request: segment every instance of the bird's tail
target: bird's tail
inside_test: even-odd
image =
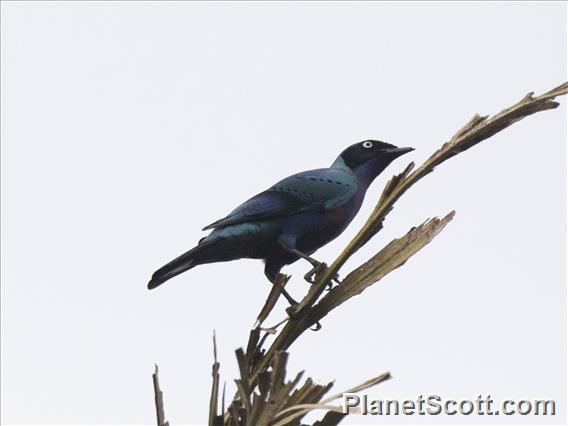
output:
[[[210,243],[202,240],[199,245],[173,260],[154,272],[151,279],[148,284],[148,289],[153,289],[157,287],[172,278],[204,262],[199,258],[205,249],[211,245]]]

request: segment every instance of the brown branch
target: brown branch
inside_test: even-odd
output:
[[[287,349],[309,326],[305,327],[317,315],[310,311],[322,294],[327,285],[346,261],[374,235],[381,229],[383,220],[392,209],[395,203],[408,189],[422,178],[433,171],[435,167],[452,157],[487,139],[518,121],[537,112],[553,109],[560,105],[553,100],[559,96],[568,94],[568,82],[557,87],[535,98],[532,92],[510,107],[505,109],[491,117],[476,115],[465,124],[451,139],[435,152],[419,167],[413,172],[414,164],[412,163],[400,174],[394,177],[388,182],[378,203],[365,224],[338,257],[317,279],[316,283],[311,286],[307,294],[294,310],[292,319],[287,323],[257,366],[255,373],[262,371],[267,367],[276,352]]]
[[[274,426],[284,426],[295,420],[297,420],[304,416],[309,412],[315,409],[325,409],[332,410],[321,421],[331,421],[330,417],[334,419],[337,423],[332,424],[338,424],[346,414],[342,413],[338,407],[327,405],[331,402],[342,397],[346,393],[356,393],[361,392],[374,386],[391,378],[391,374],[387,372],[368,380],[361,384],[349,389],[331,396],[318,403],[306,401],[303,402],[294,406],[290,406],[278,413],[273,421]],[[282,419],[278,419],[288,413],[293,413]],[[324,393],[331,388],[332,383],[330,383]],[[331,416],[330,413],[340,414],[340,416]],[[320,424],[317,421],[314,425]],[[316,399],[319,401],[321,397]]]
[[[214,362],[212,368],[212,379],[213,377],[210,401],[209,413],[209,417],[208,426],[223,426],[223,417],[217,414],[218,405],[219,389],[219,385],[220,373],[219,375],[220,364],[217,360],[217,352],[216,337],[214,332],[213,337],[213,342]]]
[[[155,365],[155,371],[152,376],[153,380],[155,406],[156,410],[157,420],[157,426],[169,426],[169,422],[165,421],[165,416],[163,402],[163,394],[160,388],[159,382],[158,375],[159,370],[157,365]]]
[[[283,291],[285,286],[288,282],[291,276],[280,274],[278,274],[266,301],[258,316],[256,325],[260,326],[268,316],[274,307],[276,303]]]
[[[437,236],[453,218],[456,213],[452,211],[442,219],[434,218],[411,230],[403,237],[392,241],[368,261],[361,265],[353,271],[342,281],[341,285],[335,287],[316,304],[308,313],[303,325],[308,328],[326,316],[329,312],[353,297],[357,295],[395,269],[403,265],[412,256],[420,250]]]

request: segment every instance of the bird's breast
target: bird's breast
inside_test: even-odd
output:
[[[303,221],[304,225],[302,230],[297,233],[298,237],[298,247],[308,253],[313,252],[325,245],[340,235],[347,227],[351,222],[359,210],[361,206],[364,194],[361,195],[357,194],[350,200],[342,205],[319,214],[306,216]]]

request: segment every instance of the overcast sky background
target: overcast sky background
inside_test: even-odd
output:
[[[342,236],[316,253],[319,260],[332,261],[365,220],[387,179],[411,161],[422,162],[475,113],[495,113],[533,90],[540,94],[566,80],[566,3],[364,3],[2,2],[2,422],[6,424],[150,424],[155,422],[151,376],[154,363],[159,363],[167,417],[172,424],[202,424],[207,419],[212,357],[211,335],[216,329],[222,377],[232,396],[237,369],[233,350],[243,345],[269,290],[261,262],[250,260],[198,267],[150,293],[145,286],[153,270],[190,248],[205,234],[199,230],[251,196],[294,172],[328,166],[347,145],[372,137],[417,150],[397,160],[370,189],[361,212]],[[344,423],[563,423],[566,413],[566,98],[558,109],[537,114],[446,163],[406,193],[386,219],[385,229],[344,266],[343,276],[386,244],[427,218],[456,210],[456,217],[434,241],[402,267],[323,320],[321,332],[307,333],[291,348],[290,374],[302,369],[321,383],[334,379],[337,392],[389,370],[394,379],[368,391],[374,399],[411,398],[432,393],[455,399],[490,394],[496,399],[557,399],[557,417],[406,417],[382,419],[354,417]],[[301,277],[310,265],[300,262],[284,270],[295,275],[289,287],[298,296],[307,288]]]

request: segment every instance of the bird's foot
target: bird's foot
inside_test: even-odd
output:
[[[311,284],[314,284],[322,273],[324,273],[328,266],[323,262],[318,262],[309,272],[304,275],[304,279]],[[334,280],[338,284],[342,283],[341,282],[338,274],[336,273],[333,277],[331,281],[327,284],[327,290],[331,290]]]
[[[307,272],[304,276],[304,278],[308,283],[313,284],[316,282],[318,277],[327,269],[327,265],[323,262],[318,262],[314,264],[311,270]]]
[[[296,308],[297,306],[294,306],[294,305],[287,308],[286,311],[289,317],[289,319],[293,319],[297,317]],[[260,329],[272,334],[276,333],[276,331],[277,327],[282,323],[282,322],[273,327],[266,329]],[[319,321],[314,324],[314,328],[310,328],[310,330],[315,331],[319,331],[322,327]],[[288,320],[287,318],[286,321]]]
[[[297,308],[299,304],[300,303],[296,303],[294,304],[290,304],[290,306],[286,308],[286,312],[290,319],[293,319],[297,317]]]

